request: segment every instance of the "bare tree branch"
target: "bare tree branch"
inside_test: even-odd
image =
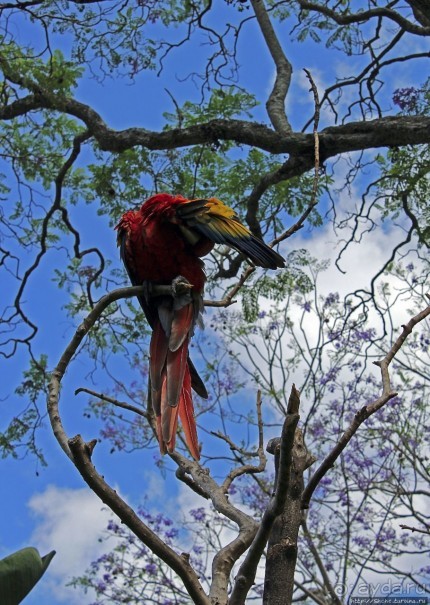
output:
[[[75,390],[75,395],[76,395],[82,392],[86,393],[101,400],[126,410],[134,413],[148,419],[148,413],[143,409],[138,407],[118,400],[114,398],[110,397],[106,395],[87,388],[82,387]]]
[[[403,529],[411,531],[412,533],[416,532],[425,534],[426,535],[430,535],[430,529],[426,529],[424,530],[419,528],[413,527],[406,525],[401,524],[400,527]]]
[[[315,545],[307,525],[306,519],[303,516],[302,523],[302,527],[304,536],[309,547],[309,549],[313,556],[316,564],[321,574],[325,587],[330,595],[333,604],[341,605],[341,601],[335,591],[331,581],[328,573],[324,565],[317,548]]]
[[[310,501],[315,490],[321,480],[328,472],[359,428],[366,419],[377,411],[398,394],[391,389],[389,372],[388,370],[390,364],[403,345],[407,337],[412,331],[415,325],[423,320],[430,315],[430,306],[429,306],[411,319],[403,328],[402,332],[383,359],[374,363],[381,369],[382,388],[382,392],[381,396],[369,404],[357,411],[351,423],[342,435],[338,442],[322,462],[309,481],[303,493],[302,505],[304,509],[308,508]]]
[[[162,540],[158,536],[155,532],[148,527],[113,489],[108,485],[104,479],[96,470],[91,460],[91,450],[79,434],[73,438],[68,440],[68,443],[74,464],[88,485],[99,497],[127,526],[136,536],[175,571],[183,582],[185,587],[196,605],[210,605],[211,602],[204,592],[196,573],[189,563],[189,556],[185,553],[179,555]]]
[[[78,101],[43,90],[31,80],[15,74],[4,59],[0,57],[0,64],[9,80],[35,93],[0,109],[0,119],[8,120],[36,109],[52,109],[72,115],[86,123],[88,131],[104,151],[119,152],[139,145],[152,150],[162,149],[166,150],[205,143],[216,143],[220,140],[232,140],[239,144],[247,144],[277,154],[288,153],[292,156],[275,174],[270,176],[270,184],[304,173],[314,165],[314,155],[315,139],[313,134],[293,133],[279,133],[261,124],[239,120],[230,120],[218,119],[185,128],[176,128],[159,132],[150,131],[142,128],[131,128],[120,131],[111,130],[94,109]],[[319,133],[321,162],[341,153],[365,149],[410,144],[428,143],[430,139],[430,116],[395,116],[360,122],[354,122],[326,128]]]
[[[285,112],[285,101],[291,81],[292,70],[292,66],[286,57],[269,17],[263,0],[250,0],[264,38],[276,66],[276,76],[274,85],[266,105],[267,111],[273,126],[278,133],[286,133],[292,131]]]
[[[386,17],[398,24],[401,28],[410,33],[421,36],[426,36],[430,35],[430,26],[426,27],[421,27],[411,22],[395,11],[391,8],[377,7],[368,10],[364,10],[357,13],[339,13],[322,4],[317,4],[303,0],[297,0],[302,9],[318,12],[332,19],[340,25],[346,25],[354,23],[361,23],[366,22],[373,18]],[[412,5],[412,1],[408,2]]]

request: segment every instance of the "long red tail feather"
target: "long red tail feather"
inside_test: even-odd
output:
[[[184,432],[185,439],[190,452],[194,459],[198,460],[200,455],[191,390],[191,376],[188,364],[188,350],[189,338],[188,334],[177,350],[171,351],[169,341],[160,322],[156,322],[152,336],[150,346],[151,400],[157,423],[157,435],[161,453],[173,452],[175,445],[178,420],[179,415]],[[190,314],[184,313],[181,317],[188,323]]]
[[[185,439],[189,450],[195,460],[199,460],[200,456],[200,451],[194,414],[194,410],[192,398],[190,373],[188,367],[187,368],[185,374],[182,391],[179,403],[179,414],[184,432]]]

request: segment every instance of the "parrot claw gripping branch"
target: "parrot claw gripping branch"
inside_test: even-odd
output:
[[[216,198],[189,200],[181,196],[163,193],[154,195],[143,203],[140,209],[127,211],[116,226],[121,256],[132,284],[145,286],[145,294],[138,298],[152,330],[150,346],[149,396],[156,419],[158,439],[161,453],[172,452],[175,446],[178,417],[181,421],[187,446],[194,459],[199,460],[200,454],[192,397],[192,389],[203,398],[208,398],[206,389],[188,354],[189,343],[196,325],[201,323],[205,279],[204,264],[201,258],[210,252],[216,243],[227,245],[242,253],[257,266],[273,269],[285,267],[284,259],[254,235],[242,224],[234,211]],[[171,295],[158,295],[151,289],[157,285],[171,285]]]

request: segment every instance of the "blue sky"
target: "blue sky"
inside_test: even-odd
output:
[[[29,544],[38,547],[43,554],[54,548],[57,553],[45,578],[25,601],[26,605],[54,605],[86,603],[75,591],[63,587],[64,577],[84,570],[101,550],[96,536],[105,527],[108,515],[100,512],[102,505],[88,490],[75,469],[59,448],[46,422],[46,429],[40,432],[39,439],[49,466],[43,469],[30,455],[21,460],[1,460],[1,476],[3,484],[2,513],[0,520],[0,557]],[[176,77],[186,74],[183,66],[198,61],[198,47],[190,45],[182,48],[167,61],[165,71],[159,79],[154,73],[140,75],[134,84],[127,79],[109,80],[99,84],[85,76],[75,93],[77,99],[94,107],[111,127],[119,129],[136,126],[157,130],[163,127],[162,111],[173,111],[172,101],[163,88],[168,87],[180,104],[190,97],[198,98],[198,92],[192,82],[180,83]],[[102,443],[96,447],[94,461],[112,485],[117,485],[132,503],[137,504],[148,491],[150,506],[159,506],[160,498],[176,499],[181,489],[169,476],[163,480],[153,468],[152,452],[109,455],[110,444]],[[58,260],[48,257],[43,262],[42,270],[31,281],[27,297],[33,315],[43,327],[38,338],[37,349],[47,353],[52,365],[73,333],[72,321],[66,318],[62,306],[67,298],[50,280],[51,270]],[[295,67],[287,108],[294,109],[290,119],[294,127],[300,127],[304,122],[303,108],[306,107],[306,119],[313,107],[302,67],[310,69],[317,83],[328,77],[327,67],[330,63],[329,73],[348,71],[348,62],[336,63],[334,53],[310,42],[304,45],[290,44],[285,49]],[[273,79],[273,65],[254,24],[249,26],[249,35],[240,43],[241,85],[254,91],[263,102],[257,114],[265,120],[264,101]],[[94,420],[83,422],[82,415],[87,402],[85,396],[73,397],[76,386],[83,386],[88,369],[78,360],[69,370],[64,382],[64,420],[70,435],[80,431],[87,440],[98,434],[98,423]],[[72,217],[84,226],[82,247],[101,245],[107,256],[119,265],[114,233],[109,229],[104,218],[96,217],[94,209],[73,210]],[[24,357],[20,352],[14,359],[1,362],[0,410],[4,419],[23,405],[14,394],[15,385],[19,382]],[[330,255],[330,242],[322,231],[311,243],[315,253]],[[406,67],[399,66],[395,80],[388,85],[392,89],[409,84],[410,76]],[[21,22],[20,34],[37,45],[40,41],[33,28]],[[382,258],[384,245],[382,239],[369,253],[369,261]],[[67,38],[56,37],[55,43],[66,52]],[[296,246],[304,245],[300,234]],[[327,275],[327,288],[330,289],[330,279]],[[104,389],[101,382],[97,389]]]

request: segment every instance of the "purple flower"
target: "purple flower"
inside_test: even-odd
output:
[[[303,304],[303,306],[302,307],[305,312],[310,312],[311,310],[311,303],[307,301]]]
[[[190,513],[192,517],[193,517],[195,521],[204,521],[206,518],[206,513],[204,507],[199,507],[201,508],[190,510]]]
[[[170,539],[175,538],[178,534],[178,530],[175,528],[170,528],[165,534],[166,538]]]
[[[372,328],[369,329],[360,331],[360,330],[355,331],[354,335],[357,340],[362,340],[371,341],[375,336],[375,330]]]
[[[337,293],[329,293],[327,297],[324,302],[324,307],[328,307],[333,305],[339,302],[339,294]]]
[[[334,368],[331,368],[326,374],[321,377],[319,381],[321,385],[326,385],[327,383],[335,381],[337,374],[338,370]]]
[[[148,563],[145,567],[145,571],[150,575],[155,575],[157,571],[157,566],[153,563]]]
[[[118,533],[119,529],[119,527],[117,523],[112,520],[109,520],[108,525],[107,527],[108,531],[113,531],[114,533]]]
[[[103,582],[97,582],[96,586],[96,590],[99,594],[100,593],[104,592],[106,588],[106,584]]]
[[[402,111],[404,110],[411,111],[417,107],[418,96],[421,91],[412,87],[404,87],[406,88],[395,89],[393,96],[393,100],[394,104],[398,106]]]

